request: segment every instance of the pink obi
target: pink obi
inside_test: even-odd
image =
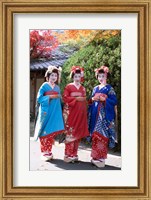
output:
[[[82,97],[82,93],[80,92],[71,92],[70,95],[72,97]]]
[[[58,92],[54,91],[48,91],[44,93],[44,96],[49,95],[58,95]]]

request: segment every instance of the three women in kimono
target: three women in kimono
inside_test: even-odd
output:
[[[73,162],[78,160],[78,148],[80,140],[85,137],[89,136],[89,131],[92,138],[92,150],[91,155],[92,159],[91,162],[98,167],[105,167],[105,160],[107,157],[108,150],[108,146],[112,149],[115,145],[116,140],[115,123],[115,107],[117,103],[116,95],[113,88],[108,84],[106,83],[107,77],[109,71],[107,67],[103,66],[96,70],[96,77],[100,84],[94,88],[92,94],[88,110],[88,122],[87,119],[87,111],[86,94],[86,90],[81,84],[83,77],[84,69],[78,66],[73,66],[70,75],[73,80],[73,82],[67,85],[64,90],[63,95],[64,106],[62,118],[62,112],[60,98],[61,96],[59,87],[56,83],[60,80],[60,69],[53,67],[48,68],[45,76],[48,82],[43,83],[39,90],[37,100],[40,105],[39,109],[39,113],[35,131],[35,136],[39,137],[41,145],[42,158],[52,159],[52,153],[51,151],[54,138],[57,134],[64,132],[66,133],[65,144],[65,151],[64,162]]]

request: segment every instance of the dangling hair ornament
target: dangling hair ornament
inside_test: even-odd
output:
[[[51,73],[56,70],[58,71],[58,75],[59,75],[58,79],[58,83],[60,83],[61,79],[61,75],[62,69],[61,67],[58,67],[50,65],[49,67],[48,65],[48,68],[45,74],[45,77],[47,77],[47,74],[50,73]]]
[[[84,68],[83,68],[79,66],[72,66],[71,70],[70,77],[72,77],[72,74],[75,73],[77,72],[75,71],[80,71],[81,77],[81,82],[84,82]]]
[[[109,73],[109,68],[106,66],[102,66],[99,68],[94,70],[95,72],[95,74],[96,78],[100,70],[103,70],[106,76],[107,76],[107,73]]]

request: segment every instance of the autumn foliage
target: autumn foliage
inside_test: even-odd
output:
[[[30,58],[34,59],[43,58],[51,58],[51,54],[52,50],[54,50],[58,45],[58,41],[54,35],[52,35],[52,31],[50,30],[33,30],[31,31],[30,32]]]
[[[59,45],[68,45],[69,48],[72,47],[76,48],[77,50],[82,48],[87,45],[92,41],[95,39],[96,40],[100,40],[100,38],[103,38],[108,39],[113,36],[119,34],[119,30],[60,30],[62,31],[56,30],[31,30],[30,33],[30,58],[33,59],[46,58],[50,59],[51,57],[52,50],[53,50]]]
[[[58,42],[61,44],[65,44],[73,46],[75,45],[75,46],[79,45],[80,49],[81,48],[87,44],[94,38],[98,31],[96,30],[65,30],[61,33],[58,32],[54,33],[57,38],[58,38]]]

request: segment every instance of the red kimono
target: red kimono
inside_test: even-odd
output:
[[[65,122],[66,136],[66,142],[65,154],[69,156],[77,156],[78,144],[81,138],[83,138],[89,135],[87,117],[87,110],[86,101],[77,101],[76,97],[85,97],[86,95],[86,91],[82,84],[78,90],[75,85],[73,83],[69,83],[65,88],[63,95],[63,100],[65,104],[63,114]]]

